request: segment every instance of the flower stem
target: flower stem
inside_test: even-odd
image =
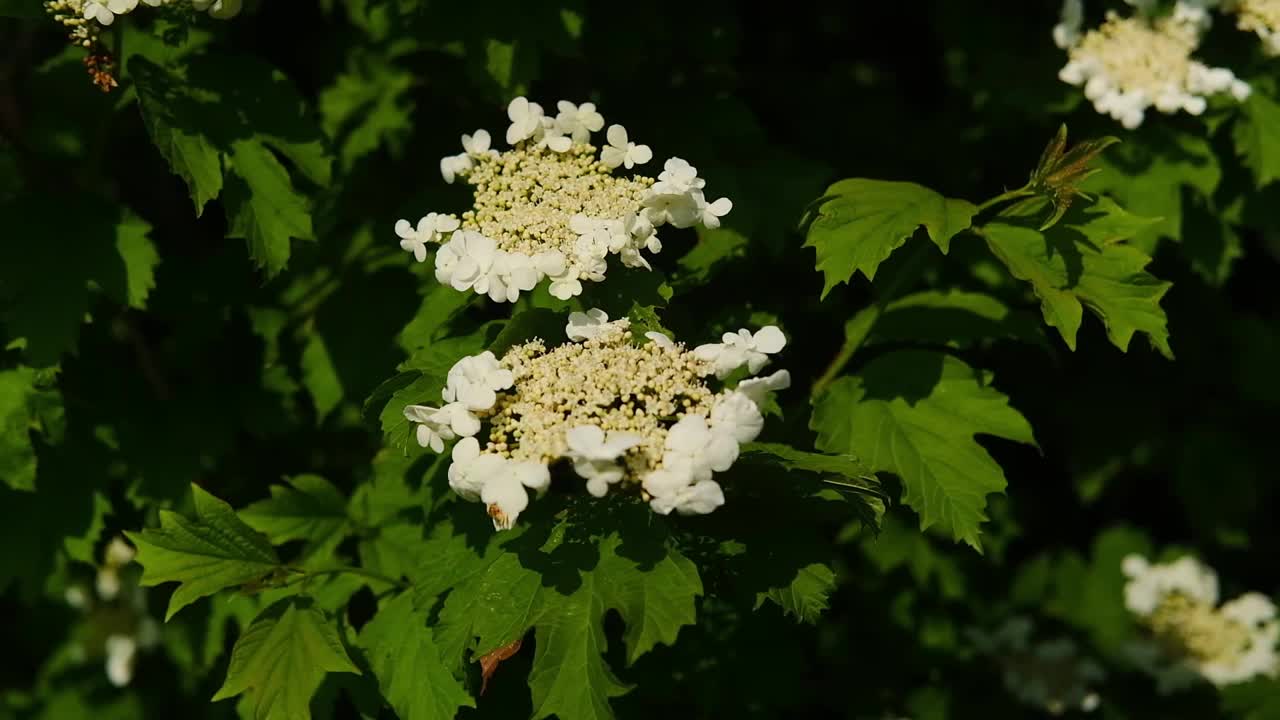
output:
[[[978,211],[982,212],[997,204],[1010,200],[1029,196],[1035,194],[1029,187],[1025,186],[1015,190],[1007,191],[985,201],[978,206]]]
[[[864,308],[854,315],[845,325],[845,341],[825,370],[812,386],[811,399],[817,399],[835,379],[840,375],[867,338],[889,303],[894,300],[916,275],[924,263],[927,251],[927,245],[922,244],[914,246],[896,274],[885,284],[875,303]]]

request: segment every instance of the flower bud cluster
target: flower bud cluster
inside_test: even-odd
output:
[[[776,326],[724,335],[725,343],[704,345],[691,350],[660,333],[648,332],[644,342],[634,343],[628,319],[611,322],[601,310],[570,314],[566,335],[572,341],[550,348],[540,338],[511,348],[499,359],[491,351],[460,359],[449,372],[440,407],[407,405],[404,415],[416,424],[418,444],[442,453],[446,441],[454,441],[449,485],[465,499],[484,502],[497,529],[509,529],[529,503],[529,491],[540,494],[551,484],[551,467],[562,461],[584,480],[587,493],[602,498],[612,487],[635,488],[657,513],[706,514],[724,504],[724,493],[712,475],[729,469],[738,457],[740,445],[754,440],[764,426],[760,408],[769,392],[789,387],[790,377],[784,369],[764,378],[748,378],[729,388],[718,380],[739,369],[755,375],[787,342]]]
[[[1050,640],[1033,641],[1034,624],[1026,617],[1016,616],[1008,619],[993,631],[971,628],[967,634],[975,649],[1000,664],[1005,688],[1021,702],[1055,716],[1077,710],[1090,713],[1100,705],[1100,696],[1091,688],[1106,679],[1106,672],[1096,661],[1084,656],[1071,638],[1061,637]]]
[[[1150,107],[1168,115],[1180,111],[1199,116],[1207,107],[1207,97],[1227,93],[1237,101],[1245,100],[1251,92],[1250,86],[1237,78],[1229,68],[1207,66],[1192,57],[1211,22],[1210,10],[1218,0],[1178,0],[1170,13],[1157,15],[1154,2],[1133,0],[1137,13],[1126,18],[1110,10],[1103,25],[1082,33],[1083,0],[1064,0],[1061,22],[1053,30],[1054,41],[1068,52],[1069,60],[1059,73],[1060,80],[1081,87],[1097,111],[1110,116],[1129,129],[1140,127]]]
[[[1280,0],[1235,0],[1226,4],[1224,10],[1237,14],[1237,27],[1242,30],[1253,32],[1263,41],[1264,50],[1268,55],[1275,56],[1280,55]]]
[[[1280,670],[1280,657],[1276,654],[1280,631],[1274,603],[1266,596],[1255,592],[1247,593],[1219,606],[1218,578],[1212,569],[1187,555],[1171,563],[1152,563],[1138,555],[1128,555],[1122,562],[1122,569],[1128,580],[1124,589],[1124,603],[1148,632],[1148,639],[1132,648],[1134,658],[1157,678],[1161,690],[1167,692],[1201,678],[1219,686],[1242,682],[1257,676],[1275,677]]]
[[[440,282],[457,290],[487,295],[495,302],[511,302],[546,279],[553,296],[564,300],[582,293],[582,282],[599,282],[606,276],[608,255],[616,255],[626,267],[651,269],[644,252],[655,254],[663,249],[656,228],[717,227],[733,205],[726,197],[709,202],[704,195],[705,182],[688,162],[678,158],[668,159],[657,178],[617,175],[619,167],[629,171],[653,159],[649,146],[633,142],[622,125],[609,125],[606,135],[607,144],[598,150],[590,141],[593,133],[604,129],[605,121],[592,103],[558,102],[556,116],[547,115],[539,105],[519,96],[508,105],[510,124],[504,136],[511,149],[501,153],[491,148],[492,138],[485,129],[462,135],[463,152],[440,160],[441,174],[449,184],[460,178],[474,187],[473,207],[459,216],[430,213],[414,224],[402,218],[395,227],[402,248],[425,262],[427,245],[441,245],[435,259],[435,275]]]
[[[86,613],[89,624],[94,626],[86,635],[92,642],[73,646],[73,656],[81,661],[91,655],[103,658],[105,672],[109,681],[116,687],[126,687],[132,680],[138,652],[157,646],[160,641],[160,627],[147,611],[145,591],[139,584],[139,569],[132,564],[136,551],[117,536],[108,545],[91,591],[82,585],[70,585],[65,592],[66,603]]]

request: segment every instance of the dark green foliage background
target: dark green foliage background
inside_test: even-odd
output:
[[[163,651],[143,655],[130,688],[111,689],[97,663],[69,668],[58,660],[79,617],[61,601],[67,582],[85,579],[112,535],[155,525],[160,508],[189,511],[192,482],[243,509],[288,475],[319,474],[347,495],[368,484],[384,438],[364,400],[409,357],[507,315],[509,309],[452,296],[395,244],[393,221],[467,206],[466,187],[443,184],[436,162],[477,126],[501,136],[509,98],[591,100],[659,157],[684,156],[735,206],[720,232],[671,231],[655,264],[676,292],[656,315],[678,337],[697,344],[725,330],[777,321],[790,340],[779,362],[796,380],[763,439],[813,449],[808,392],[844,343],[845,323],[902,276],[907,289],[990,293],[1015,311],[1006,321],[972,329],[957,315],[885,321],[846,369],[853,373],[894,349],[945,346],[992,381],[1031,425],[1039,447],[981,436],[1010,483],[1006,495],[990,495],[980,554],[891,502],[879,534],[814,500],[735,506],[731,482],[724,514],[674,523],[707,588],[695,624],[628,667],[620,621],[608,616],[609,666],[633,690],[612,703],[618,716],[1028,718],[1002,687],[999,668],[971,651],[963,631],[1019,613],[1036,617],[1043,632],[1070,634],[1095,656],[1117,662],[1129,627],[1119,595],[1119,558],[1128,550],[1192,547],[1220,573],[1225,598],[1249,590],[1280,594],[1274,437],[1280,412],[1280,204],[1277,90],[1280,60],[1264,61],[1251,37],[1220,23],[1205,54],[1253,82],[1258,101],[1214,104],[1203,118],[1151,114],[1139,131],[1122,131],[1055,77],[1064,57],[1049,39],[1057,3],[622,3],[377,0],[253,3],[227,23],[138,11],[116,23],[122,87],[106,96],[93,87],[56,26],[9,1],[0,22],[0,340],[0,370],[26,373],[27,427],[5,428],[0,467],[0,639],[10,659],[0,673],[0,718],[237,717],[236,702],[212,704],[245,616],[227,624],[224,597],[197,602],[169,624]],[[1139,336],[1121,353],[1088,311],[1073,353],[1042,320],[1031,289],[1009,277],[977,235],[959,234],[945,256],[919,231],[868,280],[861,274],[827,294],[799,221],[828,185],[846,176],[911,181],[975,203],[1022,185],[1046,141],[1066,121],[1074,138],[1119,136],[1089,188],[1161,223],[1130,242],[1155,257],[1147,271],[1173,286],[1163,298],[1174,361]],[[1158,697],[1150,680],[1116,662],[1101,689],[1103,718],[1280,717],[1276,682]],[[769,587],[777,567],[830,564],[838,584],[804,622],[731,586]],[[197,202],[154,143],[153,115],[177,128],[206,126],[215,175]],[[537,650],[528,639],[465,717],[524,717],[531,711],[526,677]],[[365,675],[329,675],[312,705],[317,718],[352,718],[378,711],[377,686]],[[729,538],[745,527],[752,553],[737,561],[693,541],[703,532]],[[352,638],[374,613],[376,589],[361,589],[340,615]],[[150,591],[157,616],[173,586]],[[767,465],[756,478],[792,478]],[[252,203],[270,202],[265,223]],[[896,500],[898,479],[881,475]]]

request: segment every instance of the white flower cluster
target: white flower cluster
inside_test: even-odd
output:
[[[510,348],[500,360],[491,351],[460,359],[448,373],[440,407],[408,405],[404,415],[415,424],[419,445],[443,453],[445,442],[454,440],[449,484],[463,498],[484,503],[497,529],[510,529],[529,502],[528,492],[542,493],[551,483],[551,466],[562,460],[584,481],[587,492],[598,498],[622,482],[637,488],[656,513],[706,514],[724,504],[724,493],[712,474],[726,471],[737,459],[741,444],[754,440],[764,427],[761,405],[769,392],[789,387],[790,375],[783,369],[763,378],[746,378],[731,388],[719,381],[740,368],[754,375],[785,345],[785,336],[774,326],[724,335],[725,342],[689,349],[658,332],[646,333],[647,342],[634,343],[628,319],[610,322],[602,310],[570,314],[566,334],[571,341],[550,349],[540,339]],[[477,439],[487,426],[487,442]]]
[[[1268,55],[1275,56],[1280,55],[1280,0],[1228,0],[1224,6],[1224,11],[1237,14],[1237,27],[1242,30],[1253,32],[1263,41],[1264,50]]]
[[[76,646],[72,652],[81,659],[91,652],[104,656],[105,674],[115,687],[124,687],[131,682],[138,653],[160,644],[160,629],[158,623],[148,614],[144,589],[138,583],[138,572],[130,566],[136,553],[132,547],[118,537],[112,539],[105,551],[103,565],[98,569],[93,596],[83,586],[71,585],[66,589],[65,598],[69,605],[88,614],[90,622],[101,625],[90,637],[102,637],[101,645],[92,647]]]
[[[491,148],[492,136],[484,129],[462,136],[463,152],[440,160],[440,170],[447,183],[461,178],[474,187],[473,208],[460,216],[430,213],[415,224],[402,218],[395,224],[401,247],[423,263],[429,243],[442,246],[435,256],[435,278],[457,290],[487,295],[496,302],[512,302],[547,278],[551,294],[563,300],[581,294],[583,281],[598,282],[605,278],[608,256],[616,254],[626,267],[652,269],[642,252],[657,253],[663,248],[656,229],[663,226],[716,228],[733,206],[727,197],[708,202],[697,169],[681,158],[668,159],[657,179],[642,176],[624,177],[614,173],[619,168],[630,170],[653,160],[649,146],[633,142],[622,125],[609,125],[598,159],[590,135],[605,128],[605,120],[592,103],[558,102],[556,116],[546,114],[541,106],[520,96],[509,103],[506,141],[513,148],[501,153]]]
[[[1275,677],[1280,671],[1280,657],[1277,653],[1280,630],[1274,603],[1261,593],[1247,593],[1219,606],[1218,580],[1214,571],[1191,557],[1185,556],[1171,563],[1152,563],[1138,555],[1129,555],[1122,560],[1122,570],[1128,579],[1124,592],[1125,604],[1150,633],[1150,641],[1139,643],[1132,648],[1133,658],[1156,677],[1161,691],[1166,692],[1182,687],[1200,678],[1219,686],[1242,682],[1257,676]]]
[[[1105,670],[1095,660],[1082,656],[1074,641],[1065,637],[1033,642],[1033,622],[1026,617],[1016,616],[1008,619],[992,632],[972,627],[967,633],[975,649],[996,661],[1002,669],[1002,679],[1007,690],[1020,701],[1056,716],[1075,710],[1091,712],[1100,705],[1100,696],[1090,688],[1106,679]]]
[[[114,23],[116,16],[128,14],[136,9],[140,3],[152,7],[157,7],[176,4],[177,0],[70,0],[70,2],[80,2],[82,6],[80,11],[85,20],[94,20],[105,27]],[[237,15],[241,10],[242,0],[189,0],[191,7],[198,11],[207,11],[211,17],[219,19],[229,19]]]
[[[1103,25],[1082,33],[1083,0],[1064,0],[1060,23],[1052,30],[1055,42],[1068,52],[1069,60],[1059,73],[1060,79],[1072,85],[1083,86],[1085,94],[1098,112],[1110,116],[1130,130],[1140,126],[1151,106],[1165,114],[1184,111],[1197,116],[1207,108],[1207,96],[1228,93],[1237,101],[1243,101],[1251,92],[1250,86],[1237,78],[1230,69],[1205,65],[1192,57],[1212,20],[1210,11],[1219,0],[1178,0],[1170,14],[1156,15],[1153,0],[1131,0],[1137,14],[1126,18],[1110,10]]]

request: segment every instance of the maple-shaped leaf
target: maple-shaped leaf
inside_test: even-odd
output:
[[[835,573],[829,565],[822,563],[813,563],[800,569],[788,584],[759,593],[756,604],[757,609],[768,600],[777,604],[785,614],[791,615],[798,621],[815,625],[829,605],[828,599],[836,586]]]
[[[1088,206],[1077,205],[1060,223],[1045,231],[1037,230],[1035,220],[1043,211],[1045,200],[1031,199],[1005,209],[981,230],[990,248],[1016,278],[1029,282],[1040,300],[1045,322],[1057,329],[1073,351],[1085,306],[1102,320],[1112,343],[1126,352],[1133,334],[1141,331],[1162,355],[1173,357],[1168,342],[1167,318],[1159,302],[1171,285],[1144,271],[1151,259],[1140,251],[1120,242],[1150,222],[1124,212],[1110,200],[1102,199]]]
[[[225,682],[211,700],[217,701],[244,694],[253,720],[311,720],[310,701],[328,672],[360,673],[348,655],[333,621],[304,599],[287,599],[279,602],[265,610],[244,630],[233,648]]]
[[[695,565],[672,549],[649,548],[642,559],[633,558],[616,532],[596,541],[577,537],[582,529],[566,520],[556,525],[541,545],[518,552],[511,549],[530,537],[516,537],[503,549],[491,547],[487,553],[459,561],[455,553],[449,572],[460,581],[447,594],[436,635],[445,657],[460,658],[468,647],[477,658],[519,640],[532,628],[536,649],[529,680],[535,719],[554,715],[565,720],[614,718],[608,701],[627,692],[631,687],[619,681],[602,657],[607,648],[603,616],[615,609],[625,622],[626,656],[631,663],[659,643],[672,644],[681,628],[695,621],[695,599],[703,592]],[[442,588],[437,580],[426,574],[420,598]],[[544,573],[524,566],[531,558],[548,563]],[[461,535],[452,542],[465,543]]]
[[[347,499],[329,482],[318,475],[300,475],[288,479],[289,486],[273,485],[270,489],[271,498],[250,504],[239,512],[239,516],[255,529],[265,534],[276,544],[297,540],[317,542],[328,539],[342,528],[348,521],[346,510]]]
[[[818,399],[810,424],[818,434],[817,446],[827,452],[855,454],[876,471],[892,472],[901,478],[904,489],[903,502],[918,512],[922,530],[936,524],[945,532],[979,550],[979,527],[985,519],[986,495],[1003,491],[1007,483],[1002,469],[974,437],[983,434],[1034,445],[1033,431],[1023,416],[1009,405],[1005,396],[990,386],[990,375],[976,371],[951,355],[922,351],[902,351],[879,356],[854,375],[840,378]]]
[[[804,451],[784,444],[754,442],[742,445],[740,459],[747,463],[762,463],[787,470],[812,473],[820,477],[824,483],[837,489],[855,503],[855,511],[861,521],[874,528],[878,527],[880,518],[884,512],[886,496],[870,465],[852,454],[832,454]]]
[[[413,593],[401,593],[382,604],[373,618],[360,630],[359,641],[366,653],[382,694],[401,720],[445,720],[455,717],[461,707],[474,707],[474,701],[454,677],[442,660],[440,650],[433,638],[433,631],[427,626],[428,612],[414,608]]]
[[[1091,193],[1106,193],[1134,214],[1162,219],[1137,233],[1130,242],[1148,254],[1153,253],[1161,236],[1184,244],[1188,249],[1202,245],[1205,239],[1184,230],[1185,198],[1198,194],[1203,200],[1212,196],[1222,180],[1222,172],[1217,155],[1206,138],[1189,132],[1177,132],[1162,126],[1153,126],[1141,133],[1132,135],[1124,142],[1098,158],[1096,164],[1100,171],[1085,182],[1083,188]]]
[[[166,615],[166,621],[182,608],[198,599],[228,588],[260,581],[280,570],[280,562],[268,539],[243,522],[229,505],[193,484],[194,517],[189,518],[172,511],[160,510],[160,527],[126,534],[137,547],[137,560],[143,567],[142,585],[153,586],[168,582],[181,583],[172,595]]]
[[[816,266],[825,276],[824,297],[836,286],[847,281],[860,270],[869,281],[881,264],[923,225],[932,241],[945,253],[949,251],[951,238],[968,227],[978,208],[967,201],[947,198],[928,188],[913,183],[854,178],[836,182],[816,201],[803,222],[808,226],[805,247],[815,247],[817,259]]]
[[[1253,84],[1254,90],[1243,104],[1233,128],[1233,138],[1238,153],[1252,172],[1259,189],[1280,178],[1280,103],[1272,94],[1274,84],[1268,81]]]

